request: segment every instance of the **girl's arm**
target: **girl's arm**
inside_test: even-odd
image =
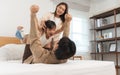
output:
[[[39,22],[39,30],[44,29],[46,28],[45,21],[48,21],[46,20],[50,19],[51,13],[48,13],[43,16],[42,17]]]

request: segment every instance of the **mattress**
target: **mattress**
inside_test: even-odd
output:
[[[0,75],[116,75],[115,66],[114,67],[114,62],[107,61],[103,61],[87,60],[68,60],[68,62],[67,63],[59,64],[45,64],[41,63],[37,64],[22,64],[21,61],[14,61],[0,62]]]

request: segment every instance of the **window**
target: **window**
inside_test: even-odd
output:
[[[88,19],[82,18],[84,19],[81,18],[73,17],[71,24],[70,33],[70,38],[74,41],[76,45],[77,51],[76,53],[81,52],[88,52],[89,48],[89,31],[88,22],[89,24]]]

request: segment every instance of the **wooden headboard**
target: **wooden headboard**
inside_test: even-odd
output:
[[[10,37],[4,36],[0,36],[0,47],[7,44],[20,44],[21,43],[19,39],[15,37]]]

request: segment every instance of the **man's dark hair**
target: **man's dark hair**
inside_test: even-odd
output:
[[[48,29],[54,29],[52,28],[56,27],[56,25],[54,21],[48,20],[44,22],[46,23],[45,24]]]
[[[58,60],[67,59],[73,56],[76,52],[76,46],[74,42],[67,37],[62,37],[64,38],[61,38],[58,44],[58,48],[55,52],[55,55]]]

